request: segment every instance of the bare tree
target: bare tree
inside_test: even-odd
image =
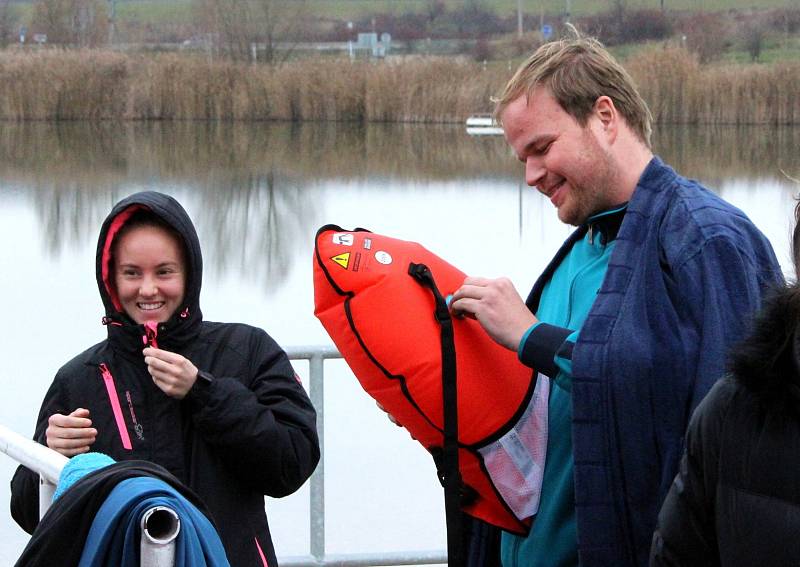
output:
[[[288,1],[284,0],[255,0],[259,7],[262,20],[260,33],[256,34],[259,41],[264,47],[264,61],[268,63],[281,62],[291,53],[293,47],[297,44],[301,25],[307,13],[307,5],[305,0]],[[278,57],[277,46],[279,42],[287,44],[283,57]]]
[[[752,23],[744,29],[744,43],[752,62],[757,62],[760,57],[763,45],[765,33],[764,26],[757,23]]]
[[[218,49],[233,60],[246,60],[252,57],[252,50],[255,46],[262,54],[259,58],[270,63],[278,61],[277,50],[278,43],[295,44],[298,31],[306,9],[306,0],[196,0],[201,28],[214,39]]]
[[[623,27],[627,9],[626,0],[611,0],[611,10],[613,15],[614,23],[617,27],[617,31],[621,33]]]
[[[83,47],[96,46],[106,43],[108,35],[108,21],[106,3],[102,0],[37,0],[34,6],[31,28],[36,32],[47,34],[48,42],[63,45],[75,45]]]
[[[249,27],[252,25],[248,0],[197,0],[196,5],[199,12],[200,26],[213,42],[218,50],[234,60],[246,60],[249,56]]]
[[[446,10],[446,6],[443,0],[426,0],[425,8],[425,12],[428,18],[429,22],[433,22],[436,18],[442,15]]]
[[[0,47],[6,47],[13,41],[14,33],[17,21],[17,16],[11,5],[10,0],[0,0]]]

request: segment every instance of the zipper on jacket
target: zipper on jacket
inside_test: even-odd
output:
[[[259,543],[257,537],[254,537],[255,544],[259,555],[263,565],[263,567],[269,567],[267,560]]]
[[[143,430],[143,426],[138,422],[134,409],[131,395],[130,391],[126,391],[126,398],[130,414],[136,435],[139,440],[144,440]]]
[[[105,363],[101,363],[99,366],[106,388],[123,447],[125,450],[132,450],[132,446],[131,442],[124,419],[119,399],[116,390],[114,379],[108,367]]]

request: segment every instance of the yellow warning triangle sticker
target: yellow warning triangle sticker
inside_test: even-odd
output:
[[[341,254],[331,257],[331,259],[343,268],[347,269],[349,264],[350,252],[346,252]]]

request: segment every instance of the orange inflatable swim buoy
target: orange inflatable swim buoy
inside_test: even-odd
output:
[[[520,363],[515,354],[492,341],[476,320],[450,318],[443,296],[454,292],[463,282],[465,274],[416,243],[385,237],[360,228],[349,232],[333,224],[322,227],[316,235],[314,271],[315,313],[367,393],[382,405],[409,433],[434,455],[445,492],[464,512],[511,532],[526,533],[537,507],[546,445],[548,380]],[[448,531],[451,513],[448,509]]]

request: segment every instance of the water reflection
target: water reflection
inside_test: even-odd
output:
[[[422,180],[443,180],[491,176],[518,177],[521,171],[501,137],[469,137],[461,126],[391,125],[375,124],[362,127],[348,124],[220,123],[7,123],[0,125],[0,180],[42,189],[57,187],[59,194],[64,190],[103,194],[124,183],[176,183],[208,186],[246,172],[268,173],[304,181],[335,178],[346,179],[385,177]],[[796,174],[800,168],[800,155],[795,150],[800,142],[800,127],[658,126],[653,135],[654,150],[683,173],[708,180],[733,177],[780,177],[780,170]]]
[[[47,253],[57,257],[65,246],[81,247],[94,239],[100,221],[116,200],[138,189],[181,190],[197,202],[198,225],[207,227],[204,242],[214,249],[215,264],[208,267],[218,273],[233,269],[247,277],[276,286],[284,281],[292,258],[308,242],[324,216],[312,188],[328,180],[365,182],[378,190],[388,180],[419,183],[439,181],[474,183],[478,179],[498,179],[519,184],[521,169],[501,137],[471,138],[458,126],[371,125],[364,127],[338,124],[206,123],[8,123],[0,126],[0,194],[13,186],[31,200],[44,229]],[[800,129],[757,127],[661,127],[654,134],[654,150],[682,173],[719,188],[729,179],[786,182],[785,174],[800,178]]]
[[[524,293],[570,231],[557,218],[549,202],[524,186],[521,168],[501,138],[469,138],[460,127],[257,124],[155,123],[0,124],[0,256],[0,292],[7,300],[6,318],[16,325],[4,342],[6,356],[0,357],[0,385],[13,394],[0,403],[2,423],[29,436],[32,432],[33,417],[55,370],[75,353],[103,337],[102,310],[93,279],[94,243],[100,223],[113,203],[133,191],[151,187],[178,196],[199,226],[209,276],[204,281],[203,313],[211,320],[239,321],[266,328],[281,345],[328,343],[327,335],[313,316],[311,256],[313,234],[322,223],[335,222],[347,227],[363,226],[385,234],[419,241],[472,275],[508,276]],[[341,363],[325,376],[335,386],[326,393],[326,508],[329,512],[329,549],[336,553],[441,548],[445,538],[439,486],[429,456],[381,414]],[[701,179],[747,213],[766,232],[785,268],[789,269],[792,197],[798,188],[779,171],[800,178],[799,129],[658,129],[654,137],[655,150],[682,173]],[[297,526],[307,526],[307,492],[288,499],[269,502],[279,554],[296,555],[308,553],[308,538]],[[27,540],[7,516],[0,518],[0,564],[12,564]],[[390,475],[403,480],[401,489],[387,492],[379,480]],[[12,461],[0,459],[0,477],[11,478]],[[8,492],[0,492],[0,506],[7,506]]]
[[[719,187],[724,180],[733,179],[774,181],[787,182],[786,174],[796,178],[800,177],[800,154],[796,151],[800,140],[800,127],[738,126],[691,126],[669,127],[659,126],[654,133],[653,140],[654,150],[683,175],[702,180],[711,187]]]

